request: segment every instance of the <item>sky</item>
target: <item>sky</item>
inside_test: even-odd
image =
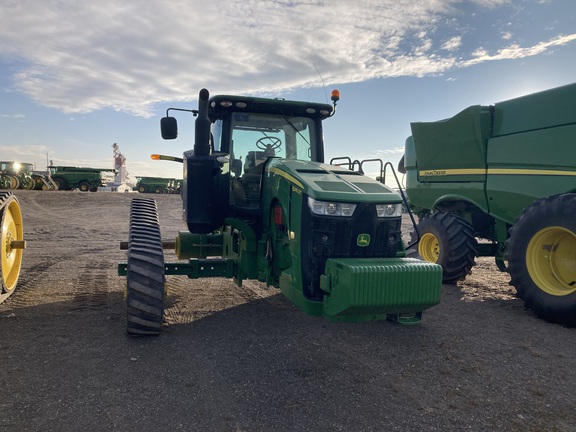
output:
[[[180,156],[194,145],[194,117],[178,112],[179,139],[165,142],[160,135],[160,119],[170,107],[196,109],[199,89],[206,88],[213,94],[238,94],[329,103],[331,89],[338,89],[342,95],[335,116],[323,122],[327,160],[345,155],[357,159],[381,158],[396,165],[403,153],[404,140],[410,135],[410,122],[442,120],[472,105],[488,105],[519,96],[576,82],[576,4],[575,0],[311,0],[225,0],[210,2],[203,0],[100,0],[94,3],[75,0],[0,0],[0,159],[32,163],[41,171],[48,164],[104,168],[113,166],[113,144],[117,142],[131,176],[182,177],[182,164],[150,160],[152,152]]]

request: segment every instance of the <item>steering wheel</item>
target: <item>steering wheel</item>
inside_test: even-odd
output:
[[[279,138],[266,136],[258,139],[256,143],[256,147],[265,152],[264,154],[266,157],[275,155],[275,150],[281,147],[282,142]]]

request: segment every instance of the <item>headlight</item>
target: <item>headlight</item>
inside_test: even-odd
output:
[[[320,201],[316,200],[310,197],[308,199],[308,204],[311,210],[315,214],[321,215],[338,216],[343,216],[347,217],[352,216],[357,204]]]
[[[376,204],[377,217],[397,217],[402,215],[402,204]]]

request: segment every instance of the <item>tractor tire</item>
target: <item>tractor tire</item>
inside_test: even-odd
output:
[[[30,179],[27,179],[25,183],[22,184],[23,188],[24,189],[29,190],[33,190],[35,186],[35,183],[33,179],[29,178]]]
[[[576,193],[567,193],[543,198],[536,201],[524,210],[510,229],[507,245],[508,270],[511,277],[510,284],[516,288],[518,297],[524,300],[526,307],[533,310],[539,317],[547,321],[572,327],[576,325]]]
[[[57,187],[57,190],[69,190],[69,186],[67,181],[65,179],[57,177],[52,178],[52,180]]]
[[[0,302],[4,301],[7,297],[13,293],[17,284],[20,272],[22,261],[22,252],[25,247],[25,243],[23,239],[23,226],[21,210],[17,198],[10,192],[2,192],[0,195],[0,233],[1,237],[0,254],[1,258],[0,275]],[[17,241],[20,245],[15,245]]]
[[[88,182],[84,181],[80,182],[80,183],[78,187],[79,190],[83,192],[87,192],[90,191],[91,187],[91,186]]]
[[[8,177],[10,182],[10,184],[9,188],[14,190],[19,188],[20,186],[20,182],[18,178],[14,176],[9,175]]]
[[[407,256],[421,259],[425,261],[436,263],[443,267],[443,284],[454,284],[459,280],[464,280],[475,264],[475,257],[477,253],[477,242],[471,226],[463,219],[451,213],[443,212],[429,213],[421,219],[417,227],[420,239],[413,247],[407,250]],[[415,230],[412,234],[411,243],[418,241],[418,235]]]
[[[148,191],[148,186],[144,185],[140,185],[138,188],[138,192],[141,193],[148,193],[149,189]]]
[[[126,309],[126,330],[129,335],[156,335],[160,333],[163,321],[165,277],[163,250],[155,199],[136,199],[131,201],[129,236],[127,270]]]
[[[154,193],[159,194],[163,194],[164,192],[163,188],[161,187],[156,187],[155,186]]]

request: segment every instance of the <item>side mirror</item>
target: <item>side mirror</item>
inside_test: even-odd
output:
[[[161,120],[161,134],[163,139],[168,140],[174,139],[178,137],[178,132],[177,121],[175,117],[163,117]]]
[[[405,174],[406,174],[405,162],[404,159],[405,157],[404,154],[398,164],[398,169],[397,169],[400,173]]]

